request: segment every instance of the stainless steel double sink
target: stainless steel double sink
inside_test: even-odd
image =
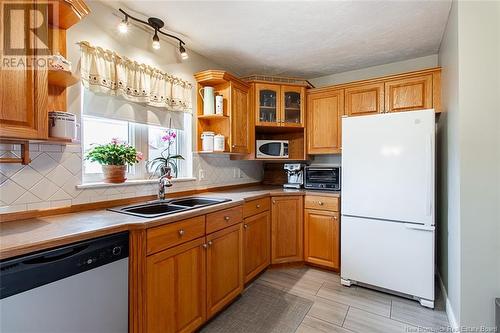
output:
[[[226,202],[231,201],[231,199],[202,197],[185,197],[187,198],[182,198],[167,200],[160,200],[139,204],[113,208],[108,209],[111,211],[142,217],[151,218],[165,216],[171,214],[190,210]]]

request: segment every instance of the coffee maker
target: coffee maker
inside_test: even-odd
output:
[[[288,182],[282,186],[285,188],[298,189],[302,188],[303,182],[303,177],[304,173],[303,169],[303,165],[299,163],[286,163],[288,164],[284,164],[284,169],[287,174],[287,176]]]

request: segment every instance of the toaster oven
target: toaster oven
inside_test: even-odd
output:
[[[304,187],[307,189],[327,190],[336,191],[340,190],[340,166],[305,166],[305,183]]]

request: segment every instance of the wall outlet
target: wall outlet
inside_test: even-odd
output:
[[[203,169],[199,169],[199,180],[203,180],[205,177],[205,173]]]

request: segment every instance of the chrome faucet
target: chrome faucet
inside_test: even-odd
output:
[[[165,200],[166,196],[166,188],[170,187],[173,185],[171,181],[170,180],[170,176],[169,174],[165,174],[159,178],[159,184],[158,195],[158,199],[163,200]]]

